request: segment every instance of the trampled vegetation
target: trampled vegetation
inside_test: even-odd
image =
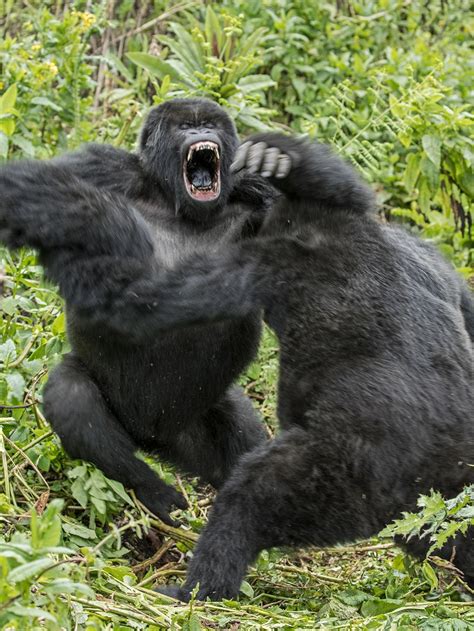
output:
[[[229,110],[242,134],[261,128],[292,130],[332,143],[361,169],[379,192],[382,219],[402,222],[436,244],[470,283],[474,283],[474,244],[471,228],[474,194],[474,55],[474,18],[469,1],[380,0],[311,2],[307,0],[227,0],[217,3],[118,0],[114,2],[0,0],[0,160],[23,157],[48,158],[92,140],[132,148],[144,114],[151,105],[175,95],[203,95],[214,99]],[[212,502],[212,492],[160,463],[153,464],[164,479],[178,486],[189,500],[189,509],[179,514],[183,526],[176,530],[150,517],[122,487],[88,464],[68,459],[41,412],[41,391],[48,372],[67,349],[62,301],[53,287],[47,284],[31,250],[12,253],[1,248],[0,293],[0,628],[5,629],[305,629],[429,629],[460,630],[474,628],[474,599],[453,566],[436,558],[436,547],[458,530],[474,524],[474,488],[453,499],[433,494],[420,500],[420,511],[388,527],[378,539],[324,550],[270,551],[260,555],[237,602],[176,605],[153,592],[154,585],[183,577],[187,560]],[[241,380],[271,429],[275,431],[276,341],[266,331],[259,357]],[[408,535],[424,530],[433,543],[430,557],[423,563],[413,561],[393,545],[393,533]]]

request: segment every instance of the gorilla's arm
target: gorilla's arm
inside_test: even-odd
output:
[[[49,162],[14,162],[0,169],[0,241],[12,248],[29,246],[37,249],[50,279],[59,284],[62,295],[68,299],[74,287],[87,285],[96,296],[108,279],[120,280],[120,288],[146,269],[153,261],[153,243],[146,223],[126,198],[120,195],[100,190],[75,177],[68,168]],[[82,295],[79,291],[76,300],[80,300]],[[110,279],[102,278],[106,272]]]
[[[96,265],[101,265],[101,261],[84,261],[80,277],[74,273],[75,283],[71,283],[71,275],[64,271],[67,278],[64,289],[69,305],[74,307],[77,317],[93,325],[107,327],[138,342],[152,338],[163,329],[191,326],[209,322],[244,317],[264,305],[266,284],[259,281],[264,276],[263,266],[258,264],[259,253],[255,248],[260,239],[251,240],[229,246],[224,251],[207,256],[195,254],[174,270],[134,268],[130,259],[123,259],[120,265],[105,271],[108,262],[102,261],[102,273],[96,278],[93,272]],[[90,264],[92,274],[87,273]]]
[[[144,174],[139,156],[133,153],[104,144],[91,143],[74,152],[65,154],[50,161],[50,164],[69,170],[78,178],[103,190],[109,191],[135,198],[143,193]]]
[[[239,148],[232,167],[234,173],[243,169],[254,174],[259,173],[285,194],[290,202],[307,200],[320,211],[324,209],[331,211],[339,210],[362,214],[374,211],[374,195],[370,188],[365,184],[353,168],[336,155],[328,146],[275,133],[260,133],[253,136]]]
[[[10,247],[31,246],[41,251],[65,247],[76,249],[79,253],[95,255],[117,255],[142,257],[152,253],[152,244],[146,223],[133,208],[130,202],[120,195],[100,190],[75,176],[68,167],[44,161],[24,161],[11,163],[0,169],[0,240]]]

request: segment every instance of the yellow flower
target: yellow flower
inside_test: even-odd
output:
[[[57,65],[53,62],[45,62],[44,67],[45,65],[45,69],[49,71],[52,76],[56,76],[58,73],[58,69]]]

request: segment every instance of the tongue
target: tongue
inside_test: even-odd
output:
[[[207,169],[198,167],[194,170],[192,175],[191,182],[195,188],[209,188],[212,184],[212,178],[210,173]]]

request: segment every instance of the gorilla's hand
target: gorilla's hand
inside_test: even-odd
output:
[[[371,211],[374,206],[374,197],[372,192],[353,169],[338,156],[334,154],[328,146],[304,139],[287,136],[277,133],[260,133],[252,136],[240,146],[231,168],[234,173],[244,168],[249,172],[258,174],[269,179],[271,183],[293,201],[306,199],[318,205],[318,211],[325,208],[330,211],[339,210],[360,213]]]
[[[187,503],[183,495],[177,491],[171,486],[156,478],[153,487],[140,487],[135,490],[137,498],[155,515],[161,519],[165,523],[172,526],[179,526],[179,523],[173,520],[169,514],[173,506],[182,509],[187,508]]]
[[[174,599],[185,603],[189,602],[191,595],[189,591],[183,588],[176,585],[164,585],[156,588],[155,591],[160,594],[167,596]]]
[[[286,178],[290,172],[300,161],[298,150],[300,143],[296,140],[281,134],[259,134],[253,136],[239,147],[232,165],[231,170],[235,172],[245,169],[251,173],[258,173],[263,177],[281,179]],[[288,144],[295,144],[296,151],[291,148]]]

